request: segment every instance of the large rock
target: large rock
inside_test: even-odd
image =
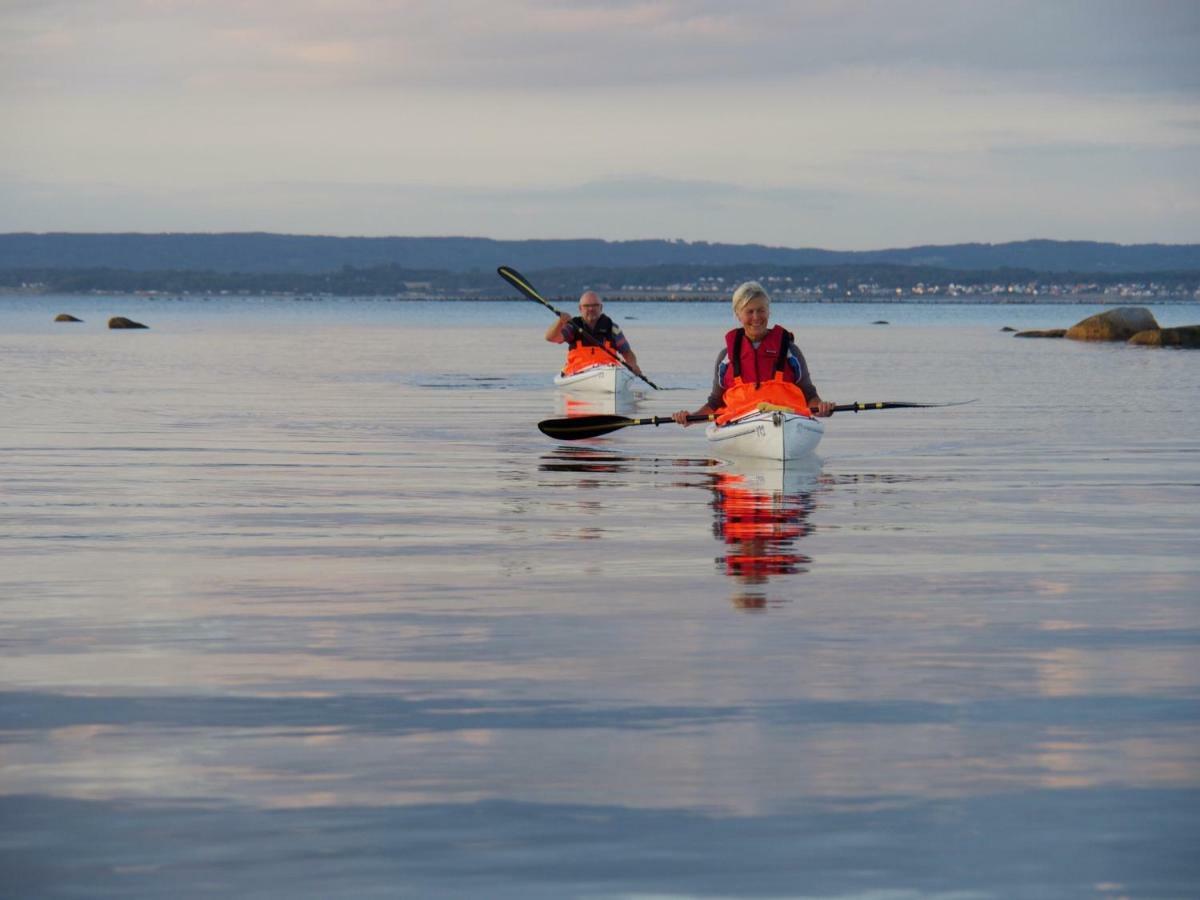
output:
[[[1171,346],[1191,348],[1200,348],[1200,325],[1190,325],[1170,328],[1152,329],[1139,332],[1133,335],[1129,340],[1130,344],[1149,346]]]
[[[1063,338],[1066,334],[1066,329],[1050,329],[1046,330],[1031,330],[1014,333],[1014,337],[1029,338]]]
[[[1146,307],[1117,307],[1086,318],[1068,329],[1065,336],[1069,339],[1091,341],[1127,341],[1140,331],[1157,330],[1159,326],[1152,313]]]
[[[109,319],[108,324],[108,328],[113,329],[144,329],[149,327],[143,324],[124,317],[117,316]]]
[[[54,322],[81,322],[82,320],[68,313],[60,313],[55,318]]]

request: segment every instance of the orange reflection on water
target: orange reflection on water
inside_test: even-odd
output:
[[[733,595],[731,602],[739,609],[758,610],[781,601],[769,600],[766,588],[773,577],[807,573],[812,558],[797,551],[796,543],[812,530],[808,519],[813,507],[813,491],[817,483],[816,470],[756,469],[743,467],[718,472],[713,477],[714,536],[725,544],[726,553],[716,558],[716,563],[743,588]]]

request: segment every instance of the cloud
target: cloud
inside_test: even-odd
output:
[[[555,235],[654,236],[866,247],[876,237],[885,244],[1029,236],[1015,223],[1055,221],[1065,237],[1095,236],[1101,228],[1149,236],[1160,213],[1161,240],[1200,239],[1179,212],[1200,168],[1200,4],[1193,2],[985,2],[849,0],[769,0],[737,5],[709,0],[293,0],[37,0],[11,0],[0,8],[0,179],[20,205],[5,212],[11,227],[167,227],[260,227],[353,233],[364,220],[371,233],[487,233],[529,237]],[[1123,197],[1140,209],[1131,221],[1107,198]]]
[[[261,181],[197,188],[78,183],[66,188],[56,184],[0,183],[0,231],[57,231],[67,215],[76,231],[254,231],[354,235],[466,235],[499,238],[601,238],[615,240],[655,238],[846,249],[865,249],[970,240],[998,242],[1045,235],[1129,243],[1194,240],[1200,204],[1148,183],[1126,185],[1111,193],[1095,192],[1088,183],[1065,183],[1055,195],[1062,205],[1046,205],[1047,181],[1005,174],[989,182],[977,182],[955,189],[937,183],[921,191],[864,185],[843,190],[778,187],[749,188],[730,183],[627,177],[550,187],[442,186],[397,182],[372,183]]]
[[[287,52],[298,61],[305,64],[332,65],[349,65],[358,61],[360,57],[358,47],[354,43],[343,41],[338,42],[315,42],[292,45]]]
[[[1200,6],[1189,0],[1132,4],[1118,0],[1054,3],[1013,0],[1003,3],[932,0],[898,4],[874,0],[804,3],[771,0],[738,6],[700,0],[641,0],[637,2],[571,2],[547,0],[407,0],[400,2],[293,0],[282,8],[273,0],[110,0],[99,9],[91,2],[60,0],[47,4],[19,4],[0,13],[11,71],[21,80],[37,82],[53,70],[62,89],[165,90],[222,81],[245,90],[278,90],[303,85],[334,89],[348,86],[509,88],[534,91],[661,85],[777,82],[850,69],[920,72],[936,67],[1025,89],[1037,86],[1079,93],[1103,91],[1200,91]]]

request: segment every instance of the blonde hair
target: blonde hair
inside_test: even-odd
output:
[[[749,281],[739,285],[733,293],[732,302],[732,308],[735,316],[751,301],[762,298],[770,305],[770,298],[766,291],[758,282]]]

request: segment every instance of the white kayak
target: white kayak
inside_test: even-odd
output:
[[[814,451],[824,433],[824,424],[817,418],[783,410],[771,410],[751,413],[724,425],[712,424],[706,428],[706,436],[713,450],[737,456],[783,461],[803,458]]]
[[[583,392],[615,394],[626,393],[632,390],[634,375],[624,368],[614,365],[596,364],[569,375],[559,374],[554,377],[555,386]]]

